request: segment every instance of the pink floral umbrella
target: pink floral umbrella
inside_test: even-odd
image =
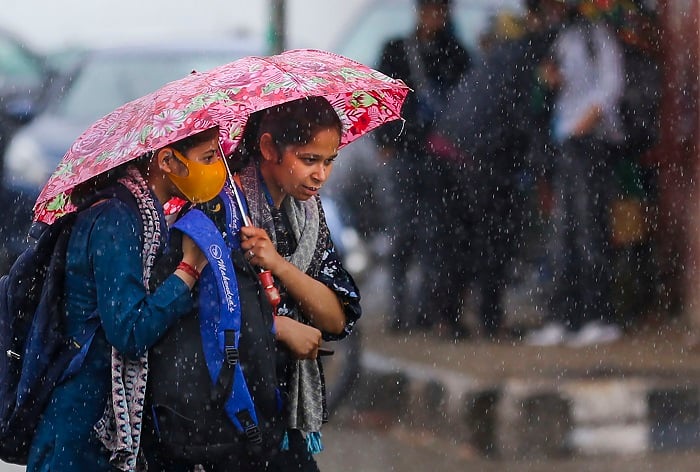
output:
[[[74,142],[41,192],[34,207],[35,219],[48,223],[75,209],[70,202],[70,193],[77,185],[148,152],[215,126],[219,126],[224,151],[229,152],[236,146],[248,118],[253,112],[303,97],[322,96],[328,99],[339,115],[344,127],[341,146],[349,143],[382,124],[400,118],[400,111],[409,89],[402,81],[393,79],[356,61],[329,52],[307,49],[300,49],[265,57],[249,56],[203,73],[194,72],[185,78],[170,83],[150,94],[123,105],[94,123]]]

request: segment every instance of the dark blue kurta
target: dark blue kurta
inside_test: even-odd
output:
[[[71,236],[67,253],[66,306],[68,335],[73,335],[85,329],[87,319],[96,309],[101,323],[83,366],[77,375],[56,388],[37,430],[30,453],[28,471],[90,471],[111,470],[108,461],[109,455],[94,434],[93,427],[102,415],[111,390],[111,346],[116,347],[125,356],[137,357],[145,353],[176,320],[193,309],[192,299],[187,285],[178,276],[170,275],[154,293],[148,295],[142,282],[141,229],[140,217],[126,204],[116,199],[111,199],[86,210],[79,215]]]

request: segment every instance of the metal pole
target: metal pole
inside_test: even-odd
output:
[[[270,38],[271,54],[278,54],[284,51],[285,47],[285,38],[286,34],[285,29],[285,0],[271,0],[271,25]]]

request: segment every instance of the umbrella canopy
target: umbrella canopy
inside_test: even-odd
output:
[[[299,49],[272,56],[249,56],[203,73],[194,72],[185,78],[170,83],[150,94],[123,105],[94,123],[74,142],[41,192],[35,205],[35,219],[48,223],[74,209],[69,200],[70,193],[77,185],[146,153],[215,126],[219,126],[224,151],[228,153],[237,145],[250,113],[303,97],[323,96],[333,105],[343,124],[341,147],[384,123],[400,118],[400,109],[410,88],[403,83],[355,61],[326,51]]]

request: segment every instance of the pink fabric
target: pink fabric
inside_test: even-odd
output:
[[[431,132],[427,138],[427,144],[428,148],[435,156],[455,164],[463,164],[468,162],[468,156],[458,148],[456,144],[448,138],[437,132]]]
[[[299,49],[268,57],[249,56],[204,73],[193,73],[182,79],[169,83],[155,92],[123,105],[90,126],[73,144],[43,189],[35,206],[35,219],[50,223],[63,214],[73,210],[69,201],[69,193],[75,186],[123,163],[137,158],[145,153],[215,126],[220,127],[223,150],[228,153],[235,148],[249,115],[256,111],[295,99],[311,96],[324,96],[331,102],[345,126],[340,146],[347,144],[383,123],[400,118],[400,111],[409,89],[405,84],[357,62],[326,51]]]

